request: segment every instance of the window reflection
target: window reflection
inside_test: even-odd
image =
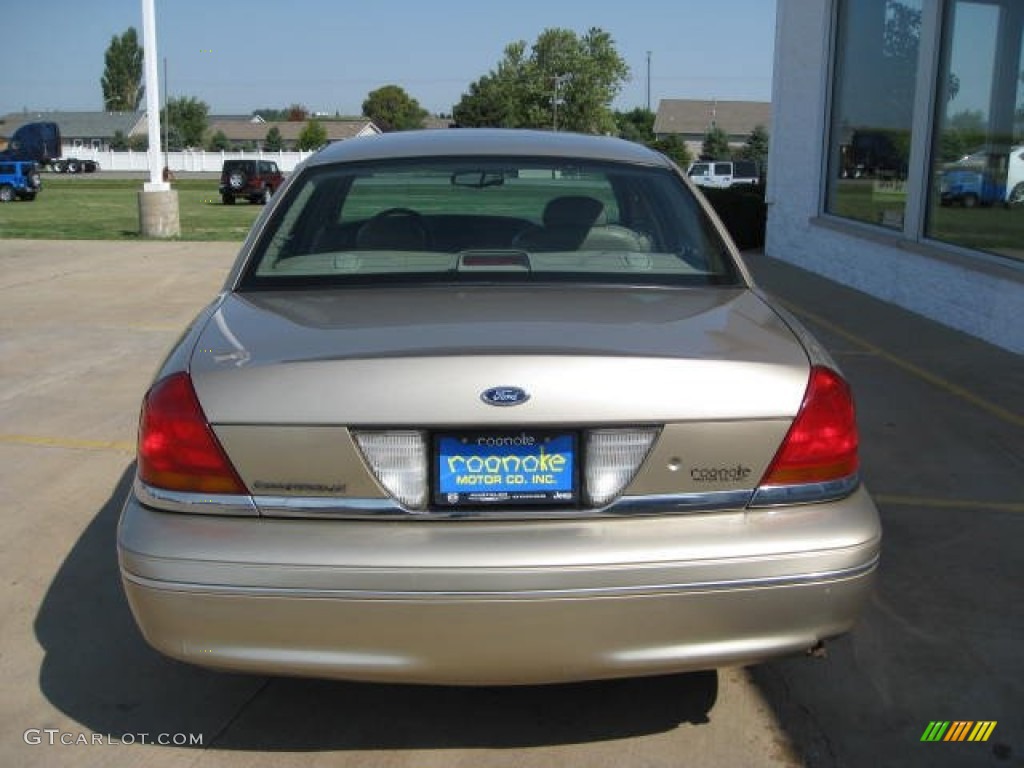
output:
[[[828,213],[902,230],[907,191],[906,186],[922,15],[920,0],[842,0],[839,5],[838,37],[834,85],[826,209]]]
[[[1024,260],[1024,52],[1024,4],[1018,0],[960,0],[950,3],[943,23],[942,60],[932,158],[934,182],[929,201],[926,231],[927,237]]]

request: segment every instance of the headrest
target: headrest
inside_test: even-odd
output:
[[[404,250],[409,251],[424,250],[427,246],[427,236],[422,224],[415,216],[392,215],[372,218],[359,229],[356,236],[356,246],[362,250]]]
[[[546,228],[569,228],[588,229],[593,226],[603,211],[604,205],[598,200],[585,196],[565,196],[551,199],[545,207],[543,214],[543,223]]]

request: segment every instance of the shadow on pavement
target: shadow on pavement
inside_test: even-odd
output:
[[[40,672],[40,689],[55,707],[94,732],[119,737],[129,734],[203,734],[203,746],[238,750],[293,751],[480,747],[505,748],[600,741],[668,731],[683,723],[705,724],[718,695],[718,673],[708,672],[657,678],[557,686],[512,688],[453,688],[363,684],[313,680],[265,678],[212,672],[166,659],[148,647],[135,626],[120,584],[115,549],[116,527],[122,503],[130,488],[135,467],[128,466],[108,499],[67,556],[46,594],[35,622],[36,636],[46,652]]]
[[[1024,723],[1020,705],[1024,698],[1024,663],[1019,649],[1024,627],[1021,611],[1021,571],[1018,538],[992,533],[1017,523],[1010,513],[971,513],[967,510],[881,509],[886,538],[876,592],[855,631],[829,644],[825,660],[785,659],[749,669],[749,675],[764,695],[797,752],[809,768],[861,765],[938,768],[942,766],[1024,766]],[[997,721],[995,729],[986,743],[921,743],[921,738],[931,721]]]
[[[965,392],[1011,411],[1021,405],[1021,358],[790,266],[757,256],[750,259],[762,283],[793,305],[844,369],[857,396],[864,477],[878,504],[883,529],[882,558],[875,592],[859,624],[850,634],[830,644],[826,660],[785,659],[749,670],[796,750],[810,768],[838,766],[1024,766],[1024,655],[1020,650],[1024,629],[1024,560],[1021,555],[1024,488],[1024,435],[1017,424],[962,397]],[[921,738],[931,721],[997,721],[988,742],[922,743]]]

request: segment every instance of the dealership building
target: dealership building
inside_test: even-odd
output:
[[[773,93],[773,126],[767,190],[769,209],[766,253],[1019,353],[1024,351],[1024,0],[778,0]]]

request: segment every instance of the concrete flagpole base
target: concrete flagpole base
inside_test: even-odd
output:
[[[171,238],[180,236],[181,232],[180,223],[178,191],[169,189],[159,190],[150,190],[144,189],[138,193],[140,228],[140,235],[145,238]]]

